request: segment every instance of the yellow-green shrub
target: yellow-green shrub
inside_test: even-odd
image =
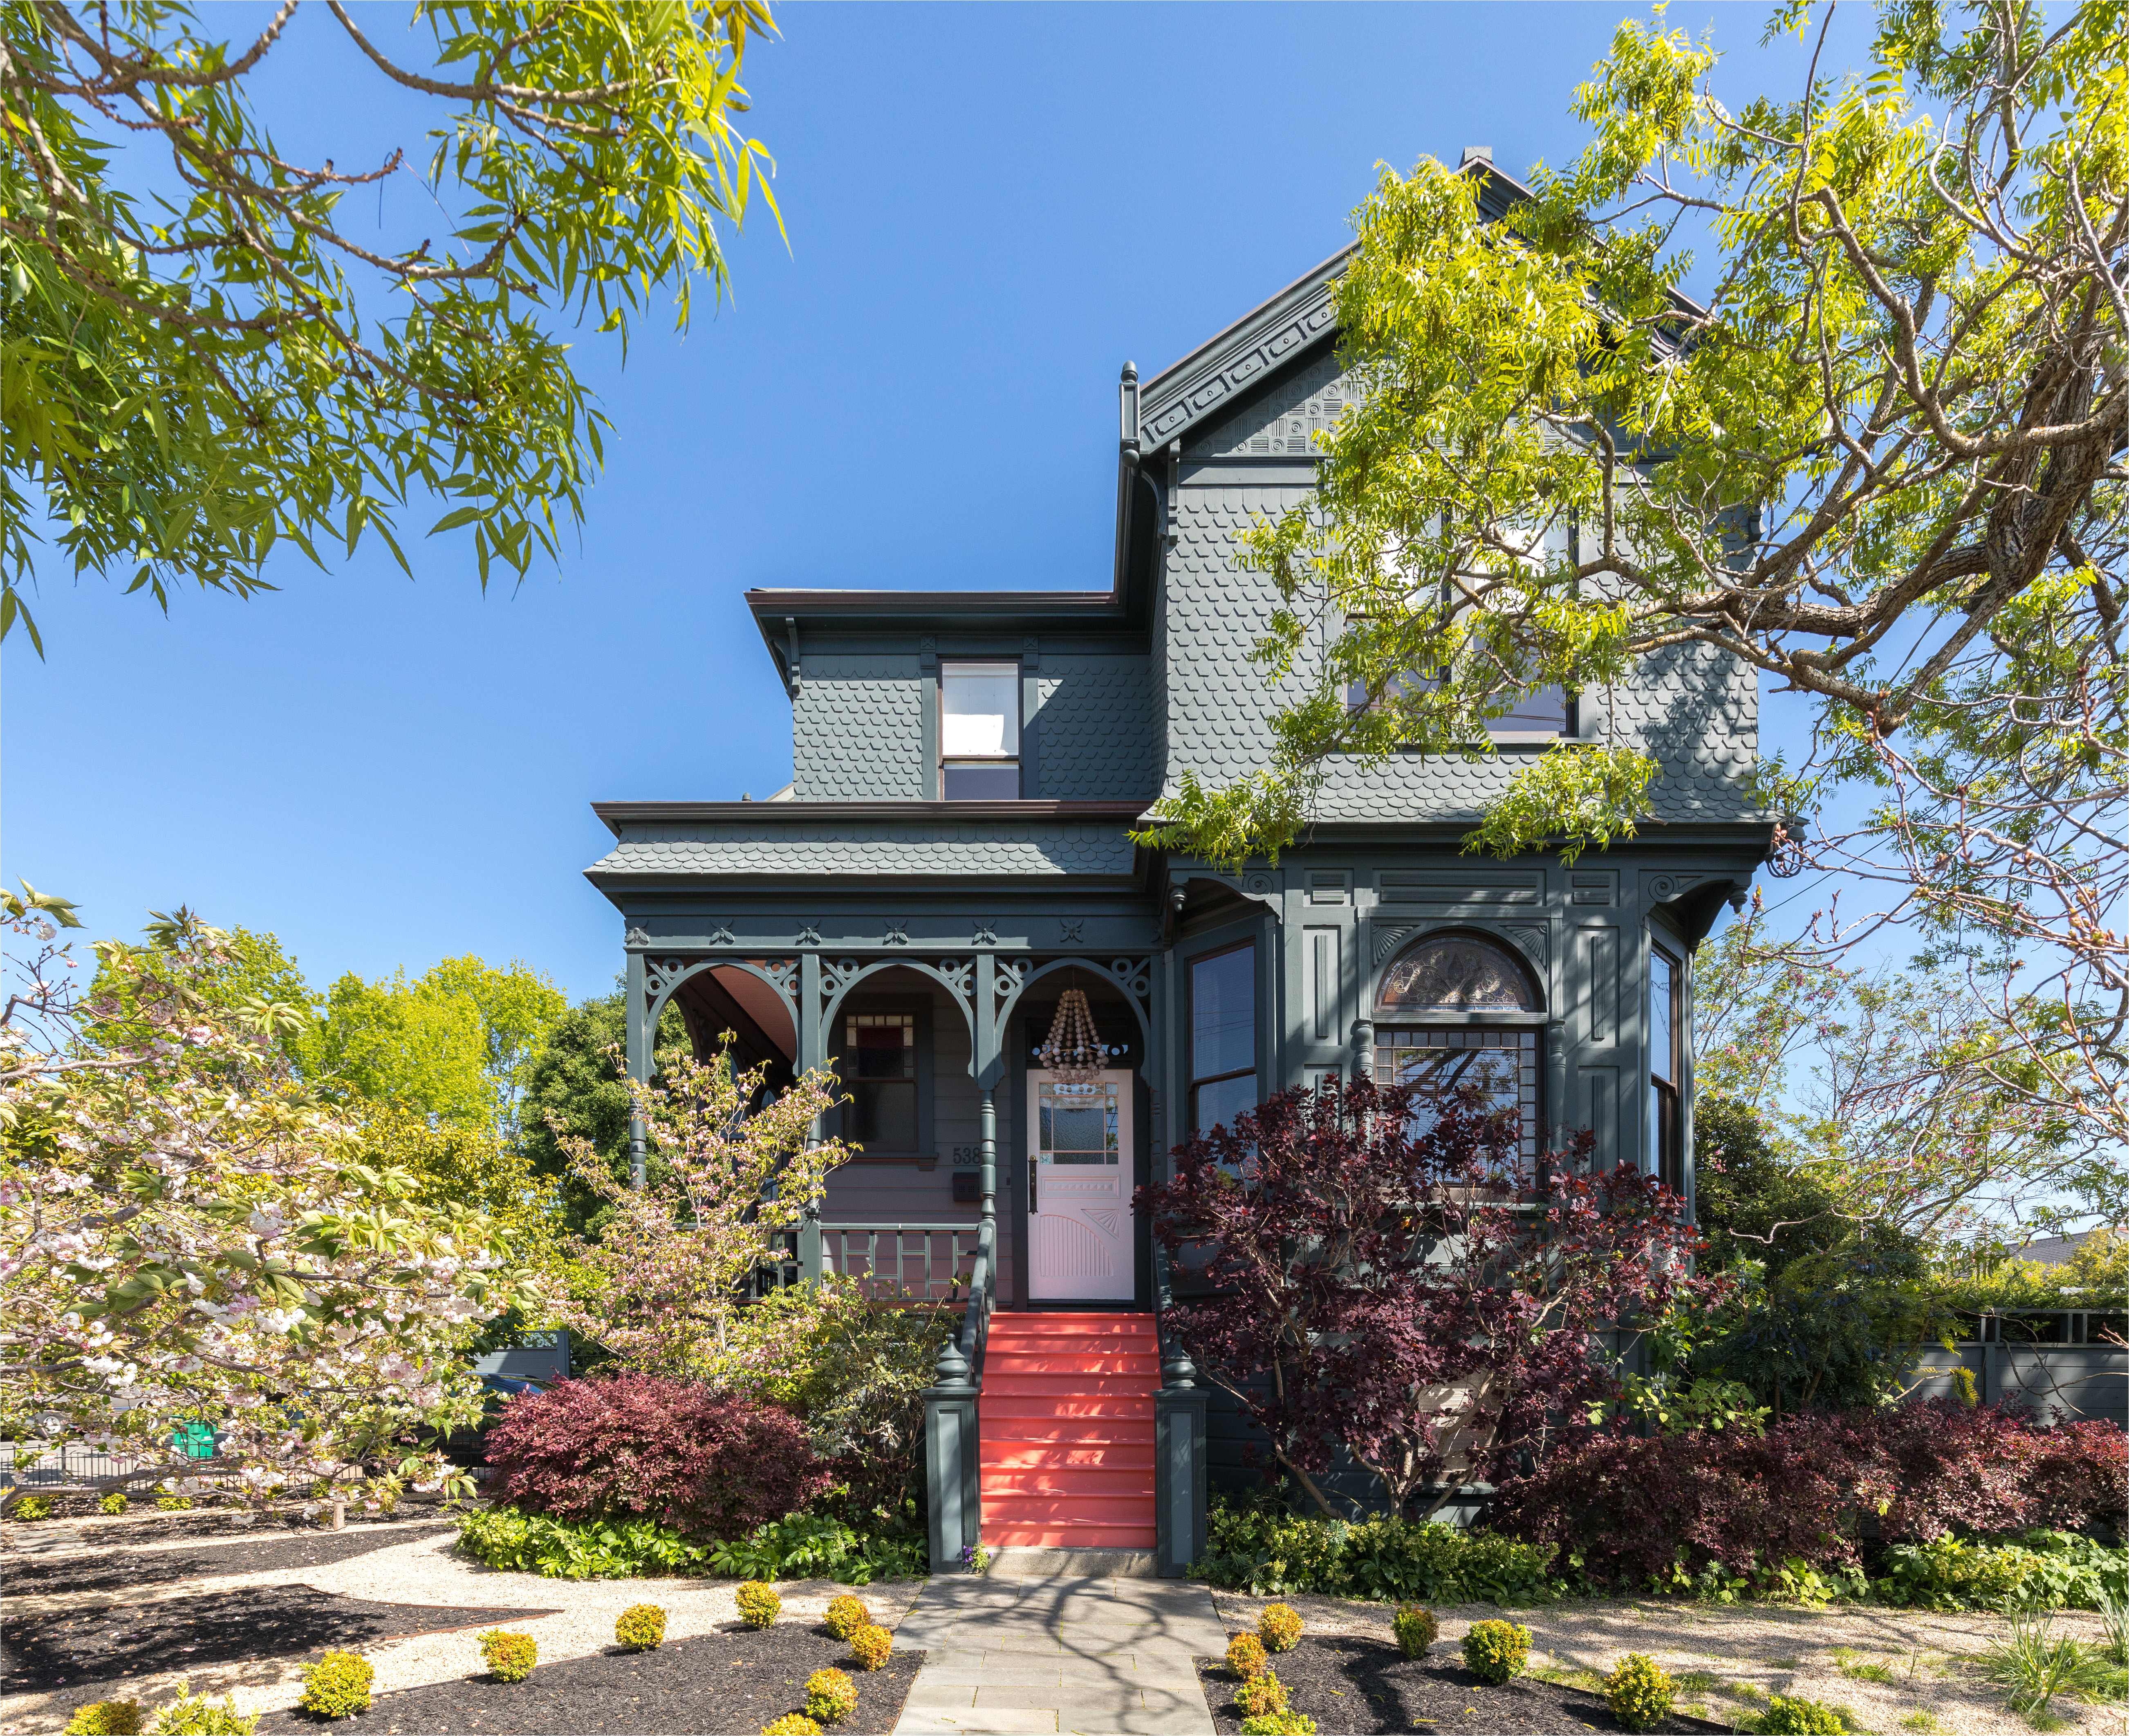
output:
[[[893,1654],[893,1638],[890,1631],[877,1624],[869,1624],[855,1630],[849,1638],[847,1643],[854,1657],[864,1670],[871,1672],[885,1667]]]
[[[53,1504],[48,1497],[26,1496],[16,1500],[8,1510],[11,1517],[25,1521],[38,1521],[49,1517]]]
[[[1317,1724],[1312,1716],[1289,1710],[1284,1712],[1261,1715],[1245,1719],[1241,1725],[1241,1736],[1317,1736]]]
[[[483,1660],[490,1673],[500,1681],[514,1682],[524,1681],[532,1672],[537,1662],[536,1639],[529,1634],[493,1629],[479,1635]]]
[[[1476,1623],[1467,1631],[1461,1645],[1466,1667],[1482,1681],[1494,1685],[1504,1684],[1522,1671],[1527,1661],[1531,1638],[1527,1628],[1497,1619]]]
[[[1760,1717],[1757,1728],[1765,1736],[1841,1736],[1846,1727],[1835,1708],[1808,1699],[1774,1695],[1770,1698],[1767,1711]]]
[[[855,1684],[845,1672],[836,1668],[825,1668],[814,1672],[806,1680],[807,1715],[824,1724],[835,1723],[850,1715],[856,1709],[859,1699]]]
[[[780,1717],[762,1727],[760,1736],[822,1736],[822,1728],[814,1719],[802,1714],[792,1713]]]
[[[226,1695],[220,1701],[192,1695],[188,1689],[181,1688],[179,1700],[164,1709],[149,1728],[148,1736],[255,1736],[260,1715],[245,1716],[238,1713],[232,1697]]]
[[[831,1600],[827,1608],[825,1624],[831,1634],[839,1640],[847,1640],[859,1628],[873,1624],[869,1611],[862,1600],[851,1595],[841,1595]]]
[[[667,1613],[660,1606],[645,1602],[629,1605],[617,1619],[615,1632],[617,1643],[631,1650],[638,1652],[657,1648],[662,1643],[667,1625]]]
[[[764,1629],[774,1623],[780,1612],[781,1598],[769,1585],[760,1581],[743,1581],[737,1588],[736,1596],[741,1619],[750,1629]]]
[[[138,1702],[131,1700],[104,1700],[79,1706],[65,1727],[64,1736],[137,1736],[143,1725],[143,1715]]]
[[[159,1510],[169,1512],[188,1511],[193,1509],[194,1503],[191,1497],[180,1495],[164,1495],[157,1498],[155,1505]]]
[[[1263,1643],[1255,1634],[1245,1633],[1233,1637],[1225,1654],[1228,1669],[1238,1676],[1245,1679],[1255,1676],[1269,1667],[1268,1654]]]
[[[102,1497],[98,1504],[99,1510],[105,1514],[117,1515],[124,1514],[128,1509],[130,1503],[128,1497],[121,1492],[114,1491]]]
[[[1622,1657],[1604,1681],[1607,1702],[1614,1716],[1630,1730],[1645,1730],[1664,1720],[1671,1711],[1677,1694],[1669,1674],[1646,1654],[1629,1653]]]
[[[1288,1710],[1288,1693],[1273,1670],[1269,1667],[1244,1681],[1235,1695],[1236,1704],[1245,1716],[1251,1717],[1281,1713]]]
[[[1439,1636],[1439,1621],[1431,1611],[1417,1605],[1406,1605],[1397,1609],[1393,1619],[1393,1633],[1405,1657],[1416,1659],[1425,1655]]]
[[[1293,1607],[1283,1603],[1275,1603],[1266,1607],[1260,1615],[1258,1632],[1262,1643],[1269,1653],[1279,1653],[1290,1650],[1297,1644],[1303,1630],[1303,1619]]]
[[[303,1668],[303,1689],[298,1702],[303,1709],[328,1719],[347,1717],[367,1710],[371,1703],[374,1668],[367,1660],[351,1652],[338,1650],[326,1652],[318,1661]]]

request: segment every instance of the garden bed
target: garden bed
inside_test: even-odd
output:
[[[1359,1634],[1306,1635],[1293,1649],[1271,1659],[1273,1669],[1290,1695],[1292,1707],[1316,1719],[1322,1731],[1342,1736],[1451,1728],[1473,1736],[1623,1730],[1599,1696],[1526,1676],[1498,1686],[1483,1683],[1440,1645],[1422,1659],[1407,1659],[1394,1643]],[[1239,1736],[1244,1715],[1233,1698],[1240,1681],[1219,1661],[1200,1661],[1199,1675],[1221,1736]],[[1660,1733],[1728,1730],[1732,1726],[1678,1715],[1652,1728]]]
[[[752,1736],[778,1715],[804,1708],[804,1681],[813,1671],[831,1667],[846,1669],[859,1689],[859,1709],[834,1728],[837,1736],[888,1736],[897,1722],[924,1654],[897,1653],[885,1668],[873,1673],[856,1669],[845,1645],[814,1625],[786,1619],[764,1630],[731,1627],[668,1643],[653,1653],[626,1653],[612,1648],[595,1655],[540,1666],[523,1683],[503,1684],[481,1675],[379,1694],[362,1723],[371,1736],[436,1736],[478,1731],[483,1736],[574,1736],[584,1732]],[[306,1714],[279,1710],[262,1719],[258,1736],[294,1736],[325,1728]]]
[[[188,1546],[131,1549],[108,1534],[93,1537],[80,1548],[44,1552],[0,1552],[0,1586],[11,1599],[127,1590],[161,1586],[180,1581],[288,1571],[335,1563],[454,1529],[447,1520],[426,1524],[399,1524],[388,1529],[372,1527],[341,1531],[279,1529],[231,1538],[214,1532]],[[130,1534],[122,1538],[126,1545],[137,1541]]]

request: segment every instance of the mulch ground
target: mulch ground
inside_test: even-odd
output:
[[[369,1736],[579,1736],[579,1733],[755,1736],[762,1726],[785,1712],[803,1710],[805,1680],[813,1671],[832,1666],[847,1670],[858,1687],[859,1705],[852,1717],[832,1727],[836,1736],[889,1736],[924,1654],[897,1651],[886,1668],[869,1674],[857,1668],[844,1645],[818,1628],[793,1621],[755,1631],[741,1626],[669,1642],[655,1652],[631,1654],[618,1651],[538,1667],[525,1682],[505,1685],[483,1676],[379,1695],[360,1726]],[[268,1713],[259,1725],[259,1736],[313,1736],[323,1726],[306,1714]]]
[[[1598,1696],[1525,1676],[1498,1687],[1486,1685],[1462,1667],[1455,1652],[1438,1647],[1426,1657],[1409,1661],[1390,1643],[1360,1635],[1305,1636],[1293,1650],[1272,1658],[1273,1670],[1289,1691],[1291,1709],[1312,1716],[1327,1736],[1354,1736],[1452,1729],[1472,1736],[1519,1736],[1522,1734],[1623,1730]],[[1239,1682],[1219,1660],[1200,1660],[1198,1673],[1222,1736],[1238,1736],[1244,1716],[1232,1698]],[[1727,1729],[1727,1726],[1675,1715],[1654,1729],[1672,1733]]]
[[[127,1677],[286,1657],[335,1648],[354,1649],[378,1641],[431,1632],[495,1626],[552,1611],[510,1608],[475,1609],[368,1602],[292,1586],[255,1587],[147,1601],[129,1600],[11,1618],[4,1624],[5,1674],[0,1676],[0,1693],[36,1693],[68,1690],[69,1702],[86,1684],[122,1684]]]
[[[219,1533],[193,1548],[133,1552],[96,1538],[80,1551],[42,1557],[0,1552],[0,1586],[12,1597],[131,1590],[187,1580],[288,1570],[336,1562],[456,1529],[447,1520],[430,1527],[382,1531],[276,1529],[226,1541]]]

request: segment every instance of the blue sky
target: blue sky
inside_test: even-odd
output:
[[[38,601],[49,661],[12,635],[5,647],[0,871],[77,899],[93,932],[123,932],[174,903],[282,936],[315,983],[466,953],[526,959],[576,995],[603,990],[620,962],[620,921],[580,875],[606,842],[592,799],[761,798],[789,777],[788,706],[741,599],[750,585],[1102,588],[1108,580],[1117,370],[1126,358],[1154,372],[1340,246],[1375,169],[1487,144],[1511,170],[1574,154],[1568,99],[1627,8],[1615,5],[783,6],[783,37],[750,56],[754,127],[775,152],[788,247],[764,219],[733,245],[734,293],[684,337],[645,325],[627,361],[587,334],[581,354],[616,430],[579,543],[562,565],[482,597],[464,542],[409,541],[412,584],[379,549],[322,575],[297,557],[275,566],[282,592],[242,603],[214,594],[176,596],[169,618],[111,586],[46,576]],[[430,112],[354,62],[325,12],[305,9],[274,60],[260,103],[288,154],[349,164],[419,144]],[[1728,50],[1721,88],[1790,89],[1802,67],[1793,44],[1758,50],[1763,7],[1699,4],[1669,16]],[[408,180],[386,191],[385,224],[418,222],[425,195]],[[251,5],[209,9],[239,31]]]

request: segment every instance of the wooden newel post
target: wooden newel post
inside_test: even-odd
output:
[[[1180,1578],[1203,1552],[1207,1543],[1207,1421],[1209,1393],[1196,1384],[1194,1363],[1178,1347],[1163,1364],[1163,1384],[1156,1395],[1156,1571],[1159,1576]]]
[[[964,1546],[979,1542],[980,1507],[977,1391],[969,1377],[969,1366],[956,1339],[950,1339],[939,1357],[937,1383],[924,1390],[926,1469],[931,1570],[935,1574],[960,1571]]]

